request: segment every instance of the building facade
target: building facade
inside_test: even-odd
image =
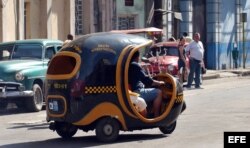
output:
[[[184,31],[188,32],[191,37],[195,32],[199,32],[201,35],[201,39],[205,47],[205,61],[207,68],[212,69],[224,69],[235,68],[234,60],[232,54],[233,50],[237,50],[238,54],[239,55],[237,59],[238,67],[250,67],[250,56],[249,58],[250,50],[250,36],[249,32],[250,27],[249,22],[246,21],[250,19],[250,1],[246,0],[206,0],[202,1],[194,0],[179,0],[179,9],[182,14],[183,21],[180,22],[180,29],[179,35],[181,35]],[[242,18],[242,14],[245,14],[245,22],[243,22]],[[245,65],[243,62],[245,59]]]
[[[117,10],[116,17],[117,22],[115,26],[115,29],[122,30],[128,29],[143,28],[145,27],[145,5],[141,0],[121,1],[117,0],[116,9]]]
[[[37,38],[45,38],[65,40],[67,35],[69,33],[77,37],[85,34],[108,31],[118,29],[124,29],[141,28],[145,27],[145,10],[143,1],[139,0],[128,0],[122,1],[118,0],[13,0],[0,0],[0,40],[2,42],[15,40]]]
[[[97,32],[100,32],[109,31],[113,29],[116,23],[116,0],[75,0],[76,7],[75,8],[75,15],[76,20],[75,27],[76,28],[75,32],[76,36]]]
[[[250,67],[250,27],[249,23],[250,15],[250,1],[246,0],[177,0],[161,0],[162,7],[161,8],[168,11],[179,12],[182,14],[182,21],[178,20],[174,17],[173,13],[168,13],[162,16],[163,18],[162,27],[164,30],[165,39],[173,36],[178,39],[184,32],[188,32],[189,36],[193,36],[195,32],[199,32],[201,35],[201,41],[203,42],[205,49],[205,63],[208,69],[226,69],[238,67]],[[233,54],[236,49],[238,55],[236,61],[237,65],[235,65],[235,61],[233,57]]]
[[[150,27],[158,27],[163,29],[163,41],[173,36],[178,39],[185,31],[192,37],[195,32],[199,32],[205,48],[205,63],[208,69],[226,69],[235,67],[232,53],[236,50],[238,53],[237,63],[239,67],[250,67],[250,48],[250,27],[249,23],[250,11],[250,0],[157,0],[68,0],[0,0],[0,41],[2,42],[22,39],[39,38],[44,38],[65,40],[68,33],[70,33],[77,37],[81,35],[97,32],[109,31],[116,29],[128,29]],[[180,12],[182,15],[182,20],[177,19],[174,13],[165,13],[169,11],[174,12]]]
[[[207,0],[207,6],[206,4],[207,14],[207,41],[206,39],[207,47],[207,63],[208,67],[215,69],[221,69],[234,68],[232,54],[232,50],[238,50],[239,54],[237,62],[239,67],[245,67],[250,66],[250,57],[246,58],[242,55],[250,54],[249,44],[250,38],[249,31],[250,27],[249,22],[246,21],[250,19],[250,2],[247,0],[231,0],[231,2],[224,0]],[[246,14],[245,19],[245,23],[242,19],[242,14]],[[243,60],[246,60],[245,65]]]
[[[1,6],[0,11],[0,39],[2,42],[23,39],[40,38],[59,39],[64,40],[68,33],[74,34],[75,28],[75,1],[73,0],[13,0],[15,1],[7,0],[1,0],[0,3]]]

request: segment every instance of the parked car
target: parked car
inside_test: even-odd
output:
[[[148,71],[151,73],[157,73],[166,72],[174,76],[177,76],[178,74],[178,61],[179,57],[178,52],[178,41],[171,41],[167,42],[161,42],[157,43],[150,47],[150,48],[146,53],[146,57],[148,60],[150,64],[150,66],[147,71]],[[186,59],[187,61],[185,62],[189,63],[189,59],[187,57]],[[183,46],[187,46],[188,43],[187,43]],[[189,66],[188,67],[189,69]]]
[[[14,102],[18,106],[24,106],[30,111],[40,111],[44,103],[43,90],[42,90],[47,69],[48,62],[53,56],[62,46],[63,42],[58,40],[40,39],[32,39],[28,40],[21,40],[10,42],[1,43],[0,46],[0,108],[6,108],[9,102]]]

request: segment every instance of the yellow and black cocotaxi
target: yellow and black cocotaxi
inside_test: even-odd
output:
[[[98,33],[85,35],[74,40],[63,47],[51,60],[48,67],[46,78],[45,90],[47,121],[50,122],[50,129],[57,132],[63,138],[70,138],[76,134],[77,130],[82,130],[86,132],[90,130],[95,130],[97,139],[103,142],[111,142],[117,140],[120,130],[125,131],[129,131],[155,128],[159,128],[163,134],[170,134],[175,130],[177,118],[185,109],[185,103],[183,99],[183,89],[178,80],[169,74],[163,73],[157,74],[152,78],[164,81],[166,85],[159,87],[162,91],[163,101],[161,105],[161,112],[159,117],[152,117],[144,116],[138,111],[136,106],[131,100],[128,81],[128,72],[130,61],[134,53],[139,50],[141,54],[151,46],[152,41],[142,37],[134,35],[108,32],[104,33]],[[147,109],[150,113],[150,104],[147,104]]]

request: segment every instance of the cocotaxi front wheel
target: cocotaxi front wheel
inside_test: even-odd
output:
[[[176,121],[171,124],[167,126],[163,126],[159,127],[160,131],[164,134],[170,134],[175,130],[177,122]]]

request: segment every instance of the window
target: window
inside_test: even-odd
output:
[[[135,17],[133,16],[129,16],[125,17],[119,17],[118,20],[118,24],[119,22],[118,27],[119,30],[134,29],[135,27]]]
[[[72,73],[74,69],[76,66],[77,61],[76,60],[74,57],[61,55],[62,56],[57,56],[54,58],[53,59],[50,63],[50,65],[47,71],[47,73],[51,75],[68,74]],[[61,68],[62,64],[64,68]]]
[[[25,2],[24,5],[24,38],[27,39],[31,38],[30,26],[32,25],[30,23],[31,19],[30,21],[31,15],[30,17],[31,13],[31,6],[30,2]]]
[[[78,35],[83,34],[83,24],[82,26],[83,18],[83,5],[82,0],[75,0],[75,29],[76,27],[75,32],[75,34]]]
[[[167,55],[172,56],[178,56],[179,55],[178,52],[178,48],[174,47],[170,47],[169,49],[168,47],[167,54]]]
[[[49,47],[46,49],[45,56],[46,59],[51,59],[54,55],[55,54],[54,47]]]
[[[0,47],[0,61],[5,60],[9,60],[12,53],[13,45],[6,45],[8,46],[4,46]]]
[[[62,47],[63,46],[58,46],[56,48],[58,52]]]
[[[12,57],[12,59],[22,59],[27,58],[25,59],[30,58],[41,59],[42,57],[42,46],[38,45],[16,45],[13,52]]]
[[[159,56],[165,56],[163,55],[172,56],[178,56],[178,48],[176,47],[154,47],[156,48],[151,48],[149,53],[148,57],[157,56],[156,52],[158,52]]]
[[[125,6],[134,6],[134,0],[125,0]]]
[[[1,50],[0,53],[0,61],[4,60],[8,60],[10,56],[10,52],[7,50]]]

